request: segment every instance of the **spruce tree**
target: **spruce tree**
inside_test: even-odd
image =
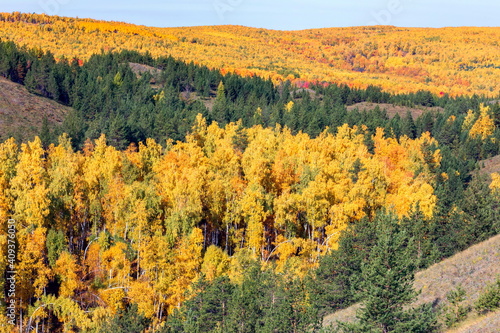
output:
[[[407,111],[406,115],[405,116],[402,121],[401,128],[401,134],[407,136],[412,139],[416,138],[417,133],[417,129],[410,111]]]
[[[368,263],[362,265],[362,273],[361,292],[365,296],[364,305],[359,315],[362,322],[380,328],[382,332],[390,332],[400,320],[404,312],[403,306],[413,300],[417,295],[413,288],[414,273],[416,266],[411,254],[411,243],[406,232],[400,230],[396,219],[392,216],[382,216],[378,216],[377,231],[377,243],[372,249]]]
[[[219,124],[224,125],[227,123],[228,117],[228,104],[226,96],[225,89],[223,82],[221,81],[218,86],[216,99],[215,99],[212,111],[212,116],[213,120],[217,121]]]
[[[361,280],[356,288],[362,298],[362,306],[357,315],[360,323],[343,325],[344,330],[351,332],[431,332],[435,329],[435,316],[430,305],[425,305],[415,309],[405,307],[417,298],[418,293],[413,289],[415,272],[418,265],[414,256],[414,242],[407,232],[399,223],[396,217],[390,214],[378,214],[373,223],[377,231],[376,236],[377,241],[371,250],[369,260],[362,265]]]

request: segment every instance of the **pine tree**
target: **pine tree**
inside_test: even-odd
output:
[[[137,305],[133,304],[124,310],[120,310],[114,317],[99,330],[99,332],[131,333],[141,332],[147,328],[149,324],[148,320],[138,312]]]
[[[226,96],[225,88],[222,80],[219,84],[216,97],[212,111],[212,116],[213,120],[217,121],[221,125],[226,124],[229,117],[228,114],[228,104]]]
[[[401,130],[401,134],[405,135],[412,139],[416,138],[417,133],[417,129],[410,111],[407,111],[406,115],[405,116],[402,121]]]
[[[235,288],[230,282],[227,277],[221,277],[211,282],[202,279],[193,286],[195,290],[202,289],[197,295],[187,301],[180,312],[175,313],[168,321],[166,327],[170,326],[173,331],[180,331],[197,333],[198,332],[227,332],[227,327],[228,313],[233,310],[229,307],[229,303]],[[177,321],[183,318],[181,325]],[[182,325],[182,328],[173,329]]]
[[[494,235],[500,230],[500,206],[497,198],[492,194],[488,184],[488,178],[484,175],[477,173],[474,176],[468,187],[464,193],[464,198],[461,203],[466,223],[464,229],[469,245],[485,240]]]
[[[344,329],[354,332],[433,332],[435,324],[435,317],[430,306],[426,305],[415,309],[408,309],[403,308],[414,300],[418,294],[413,288],[414,276],[418,265],[413,257],[414,241],[400,225],[394,216],[379,213],[374,222],[377,233],[377,243],[372,249],[368,261],[362,265],[362,279],[358,287],[360,293],[363,299],[363,305],[358,314],[359,324],[345,324]]]

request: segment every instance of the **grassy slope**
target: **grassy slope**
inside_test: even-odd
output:
[[[446,333],[498,333],[500,330],[500,310],[478,318],[473,318],[463,323],[458,327],[454,329],[446,331]]]
[[[426,269],[416,274],[415,288],[422,291],[415,304],[432,302],[438,304],[446,304],[446,294],[460,285],[465,289],[467,294],[466,305],[472,305],[487,285],[492,283],[500,274],[500,234],[490,239],[474,246]],[[350,321],[354,320],[356,311],[360,305],[355,305],[351,307],[334,313],[329,315],[324,318],[324,325],[327,326],[338,321]],[[472,325],[483,326],[488,327],[492,325],[489,321],[498,323],[500,314],[496,312],[496,315],[491,315],[481,320],[474,321]],[[458,332],[498,332],[496,331],[466,331],[455,331]]]
[[[58,124],[62,122],[64,116],[70,109],[70,108],[57,103],[51,100],[32,94],[23,86],[0,77],[0,142],[11,136],[21,139],[29,139],[38,133],[43,123],[45,117],[49,122]]]

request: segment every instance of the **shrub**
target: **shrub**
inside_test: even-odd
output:
[[[463,287],[459,286],[454,290],[448,292],[446,296],[448,301],[450,304],[445,311],[445,323],[447,327],[451,327],[458,323],[466,318],[468,313],[470,309],[462,304],[466,297],[466,293]]]
[[[500,308],[500,278],[498,278],[495,283],[488,287],[484,293],[482,293],[474,305],[475,310],[480,314],[489,312],[494,310]]]

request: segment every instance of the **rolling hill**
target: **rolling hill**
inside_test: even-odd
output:
[[[308,332],[323,320],[323,309],[337,309],[356,298],[351,287],[374,248],[378,230],[403,229],[413,235],[403,242],[414,261],[426,256],[425,265],[449,258],[417,274],[416,289],[422,290],[418,303],[446,304],[446,293],[460,285],[467,291],[467,304],[471,304],[500,273],[500,235],[455,254],[499,232],[498,192],[470,175],[480,159],[486,173],[498,170],[500,107],[492,102],[500,97],[500,28],[407,29],[387,26],[280,31],[233,26],[154,28],[123,23],[20,13],[0,14],[0,141],[11,135],[24,142],[44,128],[45,135],[20,149],[11,139],[0,144],[0,220],[16,221],[19,315],[23,327],[38,326],[45,332],[114,332],[113,323],[138,323],[141,328],[128,328],[135,332],[239,332],[243,331]],[[6,276],[12,270],[9,227],[0,231],[0,270]],[[497,326],[498,314],[470,319],[463,329],[480,329]],[[354,320],[357,305],[325,317],[325,325],[338,320]],[[382,229],[379,219],[388,218],[399,228]],[[72,138],[61,137],[57,145],[46,147],[63,130]],[[333,301],[320,296],[339,289]],[[3,310],[0,327],[8,320]],[[410,239],[418,240],[418,249],[412,246]],[[287,79],[296,85],[278,84]],[[395,94],[382,93],[375,85]],[[0,288],[11,288],[0,280]]]
[[[148,52],[153,56],[170,55],[188,62],[194,62],[227,72],[234,72],[244,75],[257,75],[271,78],[276,82],[288,79],[300,86],[307,86],[309,82],[332,82],[348,84],[353,87],[379,86],[390,92],[401,93],[428,90],[435,94],[466,95],[478,94],[497,98],[500,93],[500,53],[498,49],[500,41],[500,27],[484,28],[468,27],[435,29],[425,28],[401,28],[390,26],[315,29],[299,31],[279,31],[236,26],[214,26],[175,28],[155,28],[124,23],[31,14],[11,13],[1,13],[0,18],[0,38],[11,40],[21,45],[49,50],[58,57],[77,58],[84,61],[94,53],[127,49]]]

